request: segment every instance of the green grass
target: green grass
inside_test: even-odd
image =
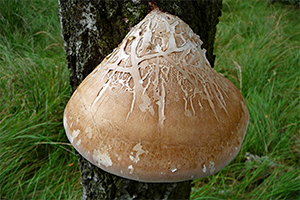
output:
[[[249,1],[227,0],[223,2],[223,11],[218,28],[215,52],[217,56],[215,69],[227,77],[240,89],[246,100],[251,117],[247,134],[239,155],[229,165],[216,175],[194,181],[191,198],[198,199],[300,199],[300,42],[300,11],[291,6],[276,3],[272,5],[265,1]],[[0,199],[81,199],[80,173],[76,157],[65,136],[62,121],[63,110],[70,96],[67,65],[63,48],[58,13],[57,1],[52,0],[38,1],[16,0],[10,1],[0,0]]]
[[[65,136],[62,121],[63,110],[69,97],[70,91],[68,80],[68,71],[65,59],[58,16],[57,1],[22,1],[18,0],[10,1],[0,1],[0,173],[0,199],[73,199],[80,196],[79,171],[77,164],[69,167],[69,164],[77,162],[76,157]]]
[[[193,195],[193,199],[206,199],[210,197],[214,199],[300,199],[300,160],[299,156],[300,150],[300,55],[300,15],[299,11],[290,6],[284,6],[280,4],[271,5],[263,1],[233,1],[224,1],[222,16],[218,25],[215,52],[218,56],[214,68],[230,79],[241,91],[247,103],[250,114],[250,121],[247,134],[240,152],[236,159],[219,174],[196,181]],[[249,159],[249,155],[253,155],[255,159]]]

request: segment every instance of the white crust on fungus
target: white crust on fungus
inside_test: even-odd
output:
[[[95,163],[99,166],[102,166],[99,164],[103,164],[105,167],[112,166],[112,164],[113,164],[108,152],[108,150],[105,146],[104,148],[99,149],[101,150],[96,149],[94,150],[93,157]]]
[[[100,64],[106,69],[101,72],[102,79],[107,81],[100,89],[97,96],[94,100],[92,106],[98,102],[105,94],[107,90],[112,90],[120,86],[126,91],[130,93],[133,97],[130,110],[128,113],[126,122],[129,118],[139,97],[141,103],[137,105],[141,112],[149,112],[154,115],[154,105],[158,105],[158,124],[162,127],[166,118],[165,113],[166,94],[165,85],[168,82],[172,84],[178,84],[184,94],[185,107],[183,112],[189,117],[196,114],[194,106],[202,107],[202,102],[195,96],[200,95],[202,101],[208,101],[216,119],[219,119],[214,107],[219,106],[227,113],[224,97],[226,94],[226,84],[220,79],[209,75],[214,72],[205,56],[205,50],[201,48],[202,41],[199,38],[183,21],[176,17],[154,10],[143,20],[129,32],[121,44]],[[151,85],[154,91],[148,91]]]
[[[132,155],[129,155],[129,158],[136,163],[140,160],[140,157],[139,156],[145,153],[146,154],[148,154],[148,151],[147,150],[143,150],[142,147],[141,143],[136,144],[133,148],[133,151],[137,152],[135,153],[135,157],[134,155],[133,157],[133,152],[131,152]]]
[[[79,128],[78,130],[74,130],[72,134],[73,138],[75,138],[79,135],[80,131]]]
[[[91,139],[93,135],[93,133],[91,127],[87,127],[85,130],[86,133],[88,133],[87,136],[90,140]]]

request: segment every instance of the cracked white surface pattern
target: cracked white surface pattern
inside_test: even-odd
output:
[[[202,110],[202,102],[195,96],[200,95],[202,101],[207,101],[214,114],[216,119],[218,119],[215,107],[218,106],[223,109],[227,113],[224,97],[226,94],[226,85],[220,78],[209,75],[214,72],[211,68],[205,56],[205,50],[201,48],[202,41],[199,38],[185,23],[178,18],[158,11],[153,11],[133,29],[128,34],[120,45],[101,64],[106,69],[101,78],[107,81],[101,88],[93,102],[92,106],[100,100],[108,89],[120,88],[132,94],[133,99],[126,120],[127,121],[133,111],[134,106],[138,106],[141,112],[149,112],[153,117],[154,113],[154,106],[158,105],[158,125],[163,126],[165,118],[166,90],[166,84],[178,84],[183,92],[185,104],[184,112],[187,117],[195,115],[195,106],[199,106]]]

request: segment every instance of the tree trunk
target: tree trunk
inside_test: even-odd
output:
[[[59,0],[59,11],[66,56],[70,73],[70,83],[73,93],[86,76],[120,43],[130,29],[145,17],[149,9],[147,1],[133,0],[126,0],[122,1],[116,0],[97,1],[67,0]],[[174,183],[146,183],[129,180],[107,173],[95,166],[91,164],[78,154],[82,177],[81,180],[83,195],[82,199],[189,199],[191,186],[189,181]],[[201,39],[204,42],[202,47],[207,50],[206,56],[213,67],[215,57],[213,53],[214,42],[218,18],[221,14],[222,0],[187,1],[173,0],[155,0],[157,6],[164,11],[168,12],[179,17],[187,23]]]

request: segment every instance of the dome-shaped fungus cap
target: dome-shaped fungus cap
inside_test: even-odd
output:
[[[64,114],[64,124],[68,138],[74,147],[90,162],[108,172],[130,179],[148,182],[173,182],[204,177],[216,173],[228,164],[238,153],[245,135],[249,119],[248,109],[241,94],[234,84],[211,68],[205,56],[205,50],[201,49],[202,40],[184,22],[177,17],[169,14],[154,10],[132,29],[117,48],[109,55],[103,61],[82,83],[74,93],[67,105]]]

